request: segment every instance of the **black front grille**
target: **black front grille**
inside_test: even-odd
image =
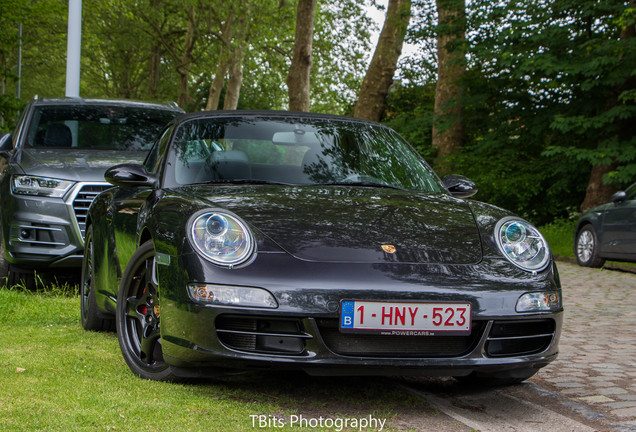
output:
[[[73,207],[76,219],[83,239],[85,236],[85,227],[88,210],[95,197],[105,190],[109,189],[113,185],[94,185],[89,184],[81,187],[81,188],[73,201]]]
[[[366,334],[362,333],[350,334],[339,332],[338,319],[319,319],[317,323],[322,337],[326,345],[331,351],[341,355],[349,355],[363,357],[411,357],[416,358],[447,357],[458,357],[466,354],[473,350],[482,335],[484,326],[483,322],[475,321],[470,335],[462,336],[403,336]]]
[[[545,319],[541,320],[505,321],[494,321],[486,343],[486,352],[488,356],[495,357],[505,357],[534,354],[542,352],[548,348],[554,337],[556,329],[556,325],[553,319]]]
[[[48,250],[53,249],[60,249],[68,246],[68,239],[65,233],[61,228],[45,224],[32,222],[22,224],[18,223],[11,225],[11,244],[16,247],[26,246],[32,248],[39,248]]]
[[[219,341],[229,348],[240,351],[273,354],[300,355],[304,353],[305,347],[305,340],[312,337],[303,330],[302,321],[295,319],[284,319],[260,317],[250,317],[227,315],[221,315],[216,318],[216,330]]]

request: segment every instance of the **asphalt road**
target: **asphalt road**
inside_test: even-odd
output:
[[[561,338],[559,358],[524,384],[498,389],[483,389],[467,388],[448,378],[397,379],[394,384],[423,399],[439,410],[439,415],[429,422],[419,423],[406,421],[404,425],[391,425],[401,429],[440,431],[526,432],[543,431],[557,432],[578,431],[601,431],[636,432],[636,274],[621,271],[590,269],[567,263],[559,263],[565,310],[564,330]]]

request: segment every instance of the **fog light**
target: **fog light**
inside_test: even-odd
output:
[[[277,308],[277,303],[273,295],[266,290],[261,288],[205,284],[190,283],[187,287],[190,298],[195,301],[212,305],[269,308]]]
[[[521,296],[517,302],[516,309],[517,312],[554,311],[552,310],[558,310],[562,308],[561,297],[560,292],[554,291],[547,292],[528,293]]]

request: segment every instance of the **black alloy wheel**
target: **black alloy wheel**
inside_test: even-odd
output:
[[[81,312],[81,322],[84,329],[92,331],[115,331],[115,320],[111,318],[100,316],[96,305],[95,288],[94,249],[93,234],[93,229],[90,225],[86,230],[84,255],[83,259],[80,286]]]
[[[163,381],[174,381],[179,379],[173,374],[173,368],[165,362],[161,348],[159,290],[155,267],[155,253],[152,241],[147,241],[138,248],[129,261],[120,284],[117,300],[116,323],[118,339],[123,356],[132,372],[144,379]]]

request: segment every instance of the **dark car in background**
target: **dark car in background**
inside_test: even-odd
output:
[[[421,157],[394,131],[377,123],[343,117],[297,113],[235,111],[188,114],[172,122],[150,152],[144,164],[124,164],[110,168],[104,177],[116,186],[99,195],[89,209],[81,289],[81,316],[84,329],[107,330],[115,323],[122,353],[132,372],[146,379],[168,380],[248,369],[298,369],[313,374],[340,375],[442,374],[494,384],[507,384],[525,380],[557,357],[563,312],[558,274],[545,238],[531,224],[503,209],[465,198],[477,192],[473,183],[457,175],[440,180]]]
[[[36,99],[25,107],[13,134],[0,136],[0,278],[7,277],[10,284],[19,283],[32,284],[34,271],[80,267],[83,252],[85,219],[88,208],[96,195],[112,186],[103,180],[107,167],[124,162],[143,161],[148,150],[165,125],[183,112],[176,104],[158,104],[128,101],[94,100],[76,98],[54,99]]]
[[[636,262],[636,182],[626,190],[617,192],[613,195],[610,203],[595,207],[584,212],[580,217],[577,223],[575,232],[574,251],[579,265],[589,267],[602,267],[607,260],[630,262]]]

